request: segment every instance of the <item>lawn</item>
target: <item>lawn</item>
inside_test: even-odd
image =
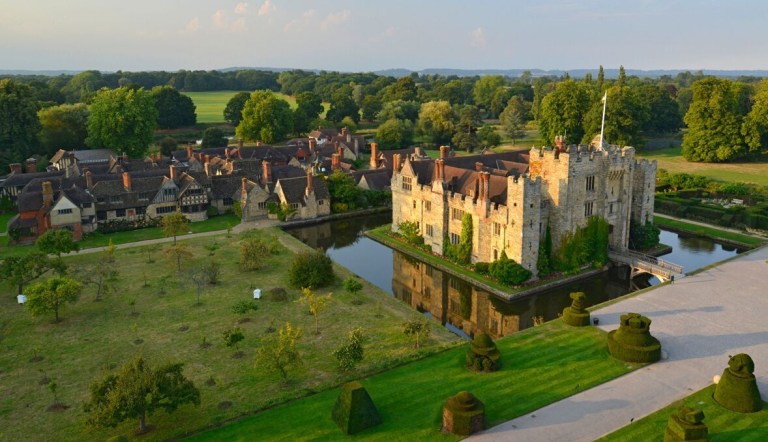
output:
[[[108,246],[110,239],[114,245],[153,239],[156,239],[165,237],[161,227],[151,227],[140,229],[106,234],[97,232],[85,235],[82,241],[78,243],[81,249]],[[240,223],[240,219],[232,214],[226,214],[209,218],[208,220],[198,222],[190,223],[189,233],[198,233],[225,230],[229,227],[233,227]],[[35,245],[8,245],[8,237],[0,237],[0,258],[4,258],[10,256],[20,256],[30,251],[35,249]]]
[[[502,369],[496,373],[477,374],[464,368],[466,346],[450,350],[369,378],[361,381],[376,404],[383,421],[381,425],[357,434],[355,439],[391,441],[456,440],[460,438],[440,433],[442,406],[447,398],[463,390],[470,391],[485,404],[487,424],[491,426],[522,415],[631,371],[635,366],[617,361],[607,354],[605,333],[594,327],[572,328],[558,320],[527,330],[496,341],[502,356]],[[195,436],[192,440],[246,441],[257,435],[268,440],[338,440],[343,436],[329,417],[338,393],[337,389],[320,394],[242,419],[232,424]]]
[[[12,218],[17,214],[15,213],[7,213],[3,214],[0,214],[0,233],[4,233],[7,232],[8,223],[9,223]]]
[[[722,230],[715,227],[704,226],[687,222],[660,216],[654,216],[654,224],[660,227],[686,232],[709,237],[716,240],[719,239],[743,244],[752,247],[756,247],[766,243],[765,239],[738,233]]]
[[[714,391],[714,384],[699,391],[656,412],[600,439],[601,442],[620,441],[663,441],[665,429],[670,415],[674,414],[681,405],[703,410],[705,416],[704,423],[708,426],[709,434],[708,440],[712,442],[721,441],[764,441],[768,432],[768,410],[765,403],[762,411],[754,413],[738,413],[727,410],[718,405],[712,398]]]
[[[707,163],[689,162],[682,157],[678,147],[653,150],[646,150],[638,153],[637,157],[658,161],[658,168],[665,169],[671,173],[684,173],[702,175],[715,180],[731,182],[746,182],[764,185],[768,185],[768,162],[732,163]]]
[[[225,123],[223,112],[229,100],[240,91],[211,91],[209,92],[183,92],[183,94],[189,96],[193,101],[196,106],[197,123]],[[296,102],[293,97],[275,91],[276,96],[287,101],[293,110],[297,107]],[[322,103],[326,112],[329,108],[329,103]],[[325,112],[321,115],[325,116]]]
[[[298,290],[288,289],[289,302],[258,301],[258,310],[243,317],[232,312],[235,302],[250,299],[253,288],[289,287],[285,270],[291,263],[294,250],[307,250],[304,244],[275,228],[251,233],[267,240],[276,239],[281,243],[279,254],[267,257],[266,266],[258,271],[243,271],[238,264],[239,238],[221,235],[180,242],[189,244],[194,257],[178,275],[163,253],[165,245],[117,250],[118,290],[95,302],[94,288],[88,286],[78,302],[63,309],[61,323],[52,324],[52,316],[33,318],[15,301],[15,288],[0,284],[0,346],[0,440],[55,440],[59,441],[104,440],[116,434],[131,435],[137,424],[132,419],[113,429],[88,429],[82,407],[91,382],[140,354],[152,363],[184,362],[184,372],[201,391],[201,407],[183,406],[173,414],[158,412],[146,420],[156,428],[141,440],[167,440],[268,407],[335,387],[346,380],[370,375],[461,343],[459,337],[437,327],[421,352],[413,350],[400,325],[405,321],[423,317],[363,280],[364,290],[356,295],[345,293],[339,281],[319,294],[334,293],[328,309],[320,315],[320,335],[314,335],[314,321],[304,305],[297,303]],[[253,358],[261,340],[287,321],[305,330],[299,346],[305,363],[285,385],[276,375],[256,370]],[[344,341],[350,328],[363,327],[367,336],[365,361],[351,374],[339,375],[331,352]],[[203,288],[200,306],[196,305],[196,287],[189,282],[190,269],[214,259],[222,264],[221,283]],[[233,359],[234,351],[223,344],[222,332],[237,325],[246,337],[239,347],[245,357]],[[102,252],[64,258],[72,266],[99,266],[106,262]],[[45,377],[57,381],[59,400],[71,408],[60,412],[46,412],[53,399],[44,382]],[[339,280],[351,275],[343,268],[335,267]],[[211,257],[205,247],[216,243],[219,247]],[[200,347],[204,340],[212,345],[208,348]],[[33,362],[36,354],[44,359]]]

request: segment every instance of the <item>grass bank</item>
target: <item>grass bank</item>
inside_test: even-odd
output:
[[[720,229],[713,227],[701,225],[661,216],[654,216],[654,224],[660,227],[669,229],[708,237],[712,239],[730,242],[743,245],[749,247],[756,247],[763,244],[767,241],[761,238]]]
[[[608,355],[605,333],[594,327],[572,328],[557,320],[496,341],[502,356],[502,369],[495,373],[477,375],[464,367],[467,346],[447,351],[375,376],[362,381],[376,405],[383,420],[383,424],[355,435],[358,440],[459,440],[455,437],[440,432],[442,406],[447,398],[463,390],[470,391],[485,404],[487,422],[489,426],[520,416],[626,373],[638,367],[615,360]],[[323,393],[245,418],[230,425],[195,436],[191,440],[246,441],[257,435],[274,440],[337,440],[344,437],[329,417],[339,389]]]
[[[748,414],[732,412],[723,408],[713,400],[714,384],[666,407],[642,419],[636,421],[600,439],[599,442],[624,441],[663,441],[665,429],[670,415],[674,414],[680,406],[685,405],[689,407],[703,410],[705,416],[704,423],[708,426],[709,434],[708,440],[712,442],[721,441],[763,441],[768,433],[768,403],[764,403],[763,411]]]
[[[197,123],[225,123],[223,112],[230,99],[240,91],[208,91],[206,92],[183,92],[183,94],[190,97],[193,101],[196,107]],[[274,92],[276,96],[288,102],[292,109],[296,109],[297,105],[294,97],[277,92]],[[323,118],[330,106],[329,103],[323,102],[324,110],[321,116]]]
[[[245,271],[238,265],[240,237],[221,235],[183,241],[193,254],[179,274],[163,253],[166,245],[120,249],[115,253],[118,278],[114,290],[95,303],[94,287],[86,287],[79,301],[62,309],[60,323],[51,323],[53,315],[32,318],[24,308],[16,303],[14,286],[0,285],[0,418],[0,440],[42,441],[54,438],[59,441],[102,440],[117,434],[131,436],[137,423],[131,419],[113,429],[89,429],[81,405],[87,400],[89,384],[139,354],[153,363],[184,362],[184,372],[201,391],[201,407],[183,406],[172,415],[159,411],[146,421],[156,428],[141,440],[166,440],[301,397],[329,389],[353,378],[365,377],[461,343],[460,339],[443,328],[435,328],[423,351],[414,351],[402,329],[402,323],[422,316],[363,280],[364,289],[354,296],[345,292],[339,281],[352,274],[337,265],[338,282],[318,294],[333,293],[330,304],[319,317],[320,335],[314,335],[314,318],[307,313],[307,306],[296,302],[300,291],[289,288],[286,272],[297,250],[308,250],[305,245],[277,228],[249,233],[264,239],[280,241],[279,253],[266,258],[265,266],[259,271]],[[255,350],[287,320],[305,331],[299,346],[304,362],[303,367],[293,372],[287,385],[275,375],[259,371],[254,365]],[[362,327],[367,337],[365,361],[350,374],[339,374],[332,352],[343,342],[352,327]],[[203,286],[200,306],[196,302],[196,286],[189,281],[191,269],[211,260],[221,263],[220,284]],[[277,287],[287,288],[288,299],[283,302],[260,299],[257,310],[242,316],[231,311],[236,302],[251,299],[254,287],[265,291]],[[87,269],[104,264],[104,254],[96,253],[64,258],[71,267]],[[224,346],[223,331],[238,326],[246,338],[238,348],[245,356],[234,359],[234,350]],[[54,400],[46,385],[46,378],[58,383],[58,400],[71,408],[58,412],[45,411]],[[217,244],[214,256],[205,248]]]
[[[747,182],[762,185],[768,185],[768,162],[730,163],[711,163],[689,162],[682,156],[680,147],[672,147],[663,149],[645,150],[637,154],[638,157],[657,161],[659,168],[665,169],[671,173],[684,173],[702,175],[715,180],[730,182]]]

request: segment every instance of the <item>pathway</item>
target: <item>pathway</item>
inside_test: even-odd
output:
[[[766,239],[765,235],[758,234],[754,232],[746,231],[739,229],[731,228],[708,223],[701,222],[684,218],[675,217],[667,214],[654,213],[654,217],[655,216],[668,219],[690,224],[701,226],[733,233],[737,233],[742,235],[749,236],[761,239]]]
[[[768,284],[768,246],[710,269],[592,312],[593,318],[599,318],[601,328],[608,331],[618,327],[619,315],[628,312],[639,312],[652,319],[651,333],[660,340],[667,359],[492,428],[469,439],[476,441],[591,441],[624,426],[696,391],[710,384],[714,375],[719,375],[727,365],[728,356],[743,352],[751,355],[755,362],[758,383],[764,399],[768,396],[768,331],[765,320],[768,310],[768,294],[765,289]]]

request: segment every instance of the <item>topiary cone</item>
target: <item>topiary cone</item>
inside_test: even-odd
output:
[[[334,421],[345,434],[354,434],[381,423],[381,419],[375,406],[369,394],[359,382],[356,381],[345,384],[342,388],[332,412],[332,417]]]
[[[715,388],[714,399],[718,404],[729,410],[742,413],[750,413],[760,411],[763,405],[754,374],[754,362],[750,356],[742,353],[729,358],[729,367],[725,369],[720,379]]]

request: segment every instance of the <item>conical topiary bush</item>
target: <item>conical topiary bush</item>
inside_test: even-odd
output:
[[[467,367],[472,370],[476,371],[491,372],[498,370],[501,362],[500,354],[494,341],[486,333],[480,333],[474,338],[466,355]]]
[[[704,415],[703,411],[683,406],[681,406],[676,413],[670,416],[664,435],[664,442],[691,442],[706,441],[708,434],[708,427],[703,423]]]
[[[608,347],[610,354],[615,358],[627,362],[645,363],[659,361],[661,354],[661,345],[659,341],[651,335],[649,330],[651,322],[650,319],[637,313],[630,313],[620,316],[620,325],[618,329],[608,333]]]
[[[730,357],[728,364],[715,388],[714,400],[723,407],[732,411],[743,413],[750,413],[760,411],[763,405],[754,374],[754,362],[750,356],[744,353]]]
[[[443,409],[443,419],[442,430],[449,433],[466,436],[481,431],[485,428],[484,404],[469,392],[463,391],[448,399]]]
[[[345,384],[342,388],[339,396],[332,412],[332,418],[344,433],[349,434],[354,434],[366,429],[377,425],[381,423],[381,419],[375,406],[370,396],[363,386],[359,382],[356,381]]]
[[[589,325],[590,321],[590,313],[585,310],[585,305],[586,295],[582,292],[574,292],[569,294],[572,301],[571,306],[564,308],[562,315],[563,322],[569,325],[580,327]]]

